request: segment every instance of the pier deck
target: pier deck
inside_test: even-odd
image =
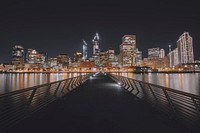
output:
[[[47,132],[45,133],[52,132],[57,133],[61,132],[78,133],[140,133],[184,133],[185,131],[178,125],[160,116],[160,114],[151,108],[148,104],[141,100],[140,100],[130,93],[126,91],[115,82],[108,76],[101,73],[91,79],[87,81],[71,92],[62,98],[54,102],[47,106],[44,110],[24,120],[13,127],[6,132],[30,133],[31,132]]]

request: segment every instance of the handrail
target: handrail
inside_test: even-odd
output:
[[[151,104],[153,107],[162,112],[170,119],[178,121],[193,132],[200,132],[200,126],[199,128],[200,122],[200,96],[198,95],[192,94],[185,92],[162,86],[142,81],[134,79],[121,76],[114,73],[111,73],[110,75],[112,79],[116,81],[116,82],[120,82],[122,87],[123,87],[130,92],[139,98],[144,100]]]
[[[3,94],[0,95],[0,130],[6,130],[17,122],[29,116],[34,113],[39,111],[47,105],[52,102],[59,98],[63,97],[65,95],[69,92],[73,90],[83,83],[89,78],[89,74],[87,73],[83,73],[82,75],[75,77],[61,80],[43,84],[15,91]]]
[[[146,84],[148,84],[155,87],[160,88],[171,91],[172,92],[178,93],[182,95],[194,97],[198,99],[200,99],[200,96],[198,95],[193,94],[186,92],[181,91],[171,88],[163,86],[162,86],[155,84],[147,82],[134,79],[133,79],[126,77],[124,77],[130,80],[132,80]]]

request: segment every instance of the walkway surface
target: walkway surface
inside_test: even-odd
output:
[[[101,73],[87,81],[75,90],[69,93],[61,99],[54,102],[38,114],[31,117],[19,123],[7,132],[11,132],[28,133],[32,132],[37,133],[43,132],[47,133],[49,132],[60,133],[58,132],[67,133],[132,133],[184,133],[183,129],[163,119],[144,102],[138,99],[133,95],[122,88],[108,76],[104,75]]]

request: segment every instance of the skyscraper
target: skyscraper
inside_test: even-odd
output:
[[[159,58],[164,58],[165,56],[165,50],[164,49],[160,49]]]
[[[154,59],[152,58],[156,59],[154,58],[159,58],[160,52],[160,48],[149,48],[148,51],[148,58]]]
[[[134,35],[124,35],[122,39],[122,44],[120,46],[120,64],[123,66],[131,66],[135,65],[136,61],[136,36]]]
[[[190,36],[188,32],[184,32],[179,38],[177,42],[178,54],[178,60],[179,64],[188,63],[193,63],[194,61],[193,45],[193,40],[191,36]]]
[[[142,61],[142,51],[138,51],[138,48],[136,51],[136,65],[139,66],[141,65]]]
[[[15,45],[12,49],[12,63],[16,65],[19,64],[23,64],[24,62],[24,48],[23,47],[19,45]]]
[[[100,52],[99,45],[99,39],[100,39],[98,34],[97,32],[93,40],[93,53],[94,55],[99,52]]]
[[[39,62],[39,53],[34,49],[30,48],[27,50],[26,59],[27,63],[34,64],[38,64]]]
[[[83,58],[84,60],[87,59],[87,42],[86,44],[85,40],[83,40]]]
[[[136,36],[134,35],[124,35],[122,39],[123,44],[129,44],[133,46],[133,49],[136,49]]]

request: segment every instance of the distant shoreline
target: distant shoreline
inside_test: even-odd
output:
[[[160,71],[154,72],[134,72],[136,71],[132,72],[124,72],[126,71],[122,72],[117,71],[115,72],[107,72],[110,73],[133,73],[137,74],[152,73],[166,73],[170,74],[175,73],[200,73],[200,71],[186,71],[182,72],[180,71],[176,71],[166,72],[162,71],[158,72]],[[13,74],[11,73],[15,74],[19,74],[32,73],[44,73],[48,74],[53,73],[96,73],[94,72],[76,72],[70,71],[72,72],[66,71],[68,72],[57,71],[59,72],[0,72],[0,74],[4,74],[2,73],[9,74]]]

